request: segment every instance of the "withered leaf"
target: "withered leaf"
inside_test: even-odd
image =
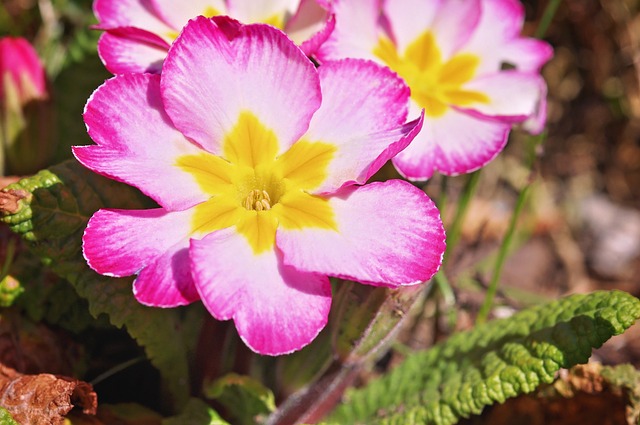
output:
[[[19,201],[30,196],[29,192],[22,190],[7,190],[5,191],[0,191],[0,213],[7,214],[12,214],[16,212],[20,209]]]
[[[95,415],[97,407],[97,396],[90,384],[71,378],[49,374],[27,375],[21,374],[13,369],[0,364],[0,406],[4,407],[13,417],[16,421],[22,424],[39,425],[63,425],[65,415],[76,405],[83,408],[83,413]]]

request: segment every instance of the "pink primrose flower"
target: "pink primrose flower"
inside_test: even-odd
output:
[[[29,42],[22,38],[2,37],[0,41],[0,75],[2,79],[0,83],[0,99],[5,107],[7,103],[15,104],[20,107],[34,100],[44,99],[48,98],[46,75],[42,64],[35,51]]]
[[[524,123],[525,128],[534,133],[542,132],[546,115],[546,84],[540,74],[540,69],[551,57],[553,49],[545,42],[520,36],[524,19],[524,7],[516,0],[336,0],[333,6],[336,20],[335,29],[316,54],[321,61],[348,57],[367,58],[386,65],[399,74],[411,88],[410,116],[425,108],[424,128],[409,147],[393,159],[394,165],[405,176],[414,180],[428,179],[437,171],[447,175],[467,173],[480,168],[494,158],[505,146],[509,132],[514,124]]]
[[[100,22],[97,28],[107,31],[99,39],[98,52],[107,69],[114,74],[137,72],[159,72],[163,61],[171,44],[188,20],[200,15],[210,17],[218,15],[228,15],[244,23],[266,23],[284,30],[303,50],[307,55],[311,55],[333,30],[334,20],[328,12],[329,0],[189,0],[185,1],[161,0],[94,0],[94,12]]]
[[[328,275],[386,287],[415,284],[429,279],[438,270],[444,249],[444,230],[436,208],[424,192],[401,180],[364,184],[384,163],[407,146],[421,128],[422,118],[406,123],[409,88],[393,72],[370,61],[355,59],[327,62],[317,70],[300,49],[278,29],[262,24],[242,25],[225,17],[198,18],[189,22],[168,52],[161,74],[129,74],[115,77],[96,90],[87,103],[84,118],[95,145],[74,147],[74,154],[82,164],[101,174],[136,186],[161,206],[150,210],[100,210],[90,219],[83,238],[83,252],[90,266],[99,273],[116,276],[137,275],[133,293],[142,304],[169,308],[201,299],[211,314],[219,320],[233,319],[240,336],[250,348],[261,354],[276,355],[296,351],[311,341],[326,324],[332,298]]]

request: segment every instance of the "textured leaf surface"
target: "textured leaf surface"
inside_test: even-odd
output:
[[[90,315],[87,300],[79,296],[72,285],[64,279],[56,275],[43,265],[38,257],[25,249],[20,251],[11,265],[9,279],[15,279],[20,289],[20,294],[14,304],[30,319],[35,322],[43,321],[61,327],[74,333],[82,332],[90,327],[97,328],[104,328],[109,326],[108,319],[105,315],[101,315],[98,320]],[[0,288],[0,298],[2,293]]]
[[[621,333],[635,322],[640,315],[640,300],[621,291],[601,291],[586,295],[575,295],[547,304],[521,311],[511,318],[493,321],[467,332],[458,333],[430,350],[412,355],[403,363],[386,376],[362,389],[352,391],[330,419],[331,423],[368,424],[374,423],[393,424],[454,424],[461,418],[481,413],[483,408],[496,402],[500,403],[511,397],[534,391],[540,384],[553,382],[557,370],[588,361],[592,348],[601,346],[610,337]]]
[[[148,201],[133,188],[104,178],[85,169],[74,161],[67,161],[7,187],[6,191],[26,191],[29,195],[19,200],[17,210],[6,212],[2,219],[16,233],[20,234],[35,254],[56,273],[71,282],[80,296],[88,300],[90,311],[94,317],[104,313],[115,327],[125,326],[128,331],[145,349],[150,360],[162,373],[174,398],[174,402],[180,405],[186,402],[188,377],[187,353],[180,329],[179,311],[175,309],[157,309],[145,307],[137,302],[132,295],[131,279],[116,279],[98,275],[87,266],[81,252],[81,238],[88,219],[98,208],[142,208],[149,207]]]

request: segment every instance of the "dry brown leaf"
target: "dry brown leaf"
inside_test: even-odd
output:
[[[21,189],[17,190],[0,191],[0,212],[10,214],[16,213],[20,208],[19,201],[30,196],[30,193],[26,191]]]
[[[97,407],[97,396],[90,384],[71,378],[57,376],[50,374],[24,375],[10,368],[0,364],[0,406],[6,409],[16,421],[22,424],[39,425],[63,425],[65,415],[76,405],[82,407],[85,414],[95,414]]]

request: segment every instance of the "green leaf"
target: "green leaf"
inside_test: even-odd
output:
[[[339,406],[329,420],[336,423],[363,424],[425,424],[450,425],[473,414],[480,414],[483,408],[496,402],[500,403],[511,397],[534,391],[540,384],[553,382],[556,371],[587,361],[594,347],[599,347],[612,336],[621,333],[633,324],[640,315],[640,300],[626,293],[618,291],[601,291],[586,295],[574,295],[554,302],[524,310],[507,319],[497,320],[454,335],[444,342],[427,351],[410,355],[404,363],[382,378],[348,394],[343,405]]]
[[[188,402],[184,410],[180,415],[163,420],[161,425],[230,425],[225,421],[210,407],[206,403],[199,399],[192,398]]]
[[[88,300],[90,313],[96,318],[103,313],[108,315],[110,322],[117,327],[125,326],[130,335],[144,348],[150,360],[160,371],[173,398],[173,402],[179,406],[186,402],[188,391],[188,368],[186,346],[181,331],[180,310],[151,308],[139,304],[132,295],[131,278],[116,279],[98,275],[87,266],[81,252],[81,238],[88,219],[98,208],[144,208],[150,206],[149,201],[133,188],[104,178],[87,170],[75,161],[66,161],[7,187],[4,191],[25,191],[29,194],[19,201],[17,211],[7,212],[1,219],[16,233],[20,234],[35,254],[57,274],[71,282],[78,294]]]
[[[106,316],[102,315],[96,318],[90,314],[87,300],[79,296],[72,285],[67,281],[57,276],[52,280],[48,274],[24,283],[25,293],[16,301],[16,306],[22,309],[27,318],[37,322],[43,321],[60,327],[76,334],[91,328],[104,328],[109,326]]]
[[[20,425],[19,423],[15,421],[9,412],[5,409],[1,407],[0,408],[0,425]]]
[[[216,380],[210,384],[205,385],[204,394],[207,398],[214,399],[227,408],[229,414],[237,420],[236,423],[250,425],[256,423],[256,417],[263,414],[267,414],[275,410],[275,399],[273,393],[261,383],[249,377],[230,373]]]
[[[34,322],[43,321],[63,328],[74,333],[79,333],[91,327],[103,328],[110,326],[105,315],[101,315],[98,321],[90,314],[87,300],[79,296],[72,285],[67,281],[49,271],[33,253],[23,250],[17,256],[10,269],[9,279],[14,279],[20,285],[21,293],[15,302],[15,306],[22,310],[23,314]]]

